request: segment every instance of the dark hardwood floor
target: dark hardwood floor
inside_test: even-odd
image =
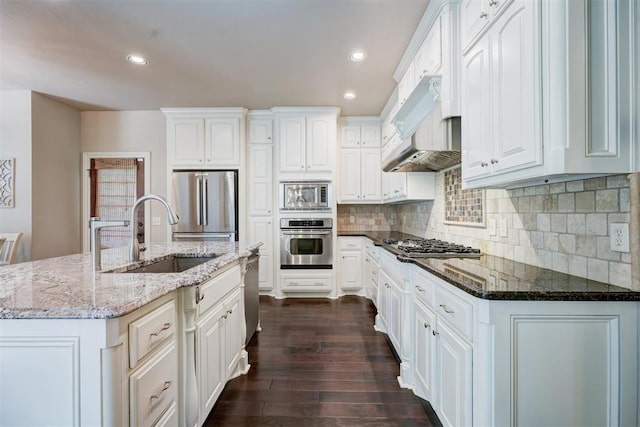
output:
[[[399,387],[396,378],[399,372],[399,366],[385,336],[373,330],[375,310],[364,297],[344,297],[337,300],[319,299],[292,299],[278,300],[267,297],[260,297],[260,311],[262,331],[255,334],[247,349],[251,365],[250,373],[229,382],[207,420],[206,426],[406,426],[432,426],[420,400],[409,391]]]

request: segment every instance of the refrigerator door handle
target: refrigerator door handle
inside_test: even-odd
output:
[[[205,226],[208,225],[208,179],[204,177],[203,200],[202,206],[203,210],[203,222]]]
[[[202,185],[202,180],[199,176],[195,179],[197,180],[196,199],[196,217],[197,225],[202,225],[201,211],[202,205],[201,201]]]

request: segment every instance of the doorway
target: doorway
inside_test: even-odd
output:
[[[149,192],[149,153],[110,152],[104,153],[83,153],[83,225],[83,249],[84,253],[90,253],[89,218],[94,217],[99,217],[104,220],[130,220],[131,209],[136,199]],[[109,227],[102,229],[100,245],[101,249],[120,247],[124,249],[128,248],[131,226],[136,226],[136,233],[139,243],[148,242],[149,230],[144,224],[148,224],[149,213],[141,206],[134,224],[127,227]]]

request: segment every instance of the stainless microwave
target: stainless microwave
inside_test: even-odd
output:
[[[280,205],[280,209],[284,211],[327,210],[331,209],[331,181],[281,181],[279,193]]]

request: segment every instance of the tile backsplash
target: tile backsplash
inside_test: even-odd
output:
[[[618,175],[504,190],[490,189],[485,190],[484,214],[487,227],[472,227],[445,222],[445,172],[436,173],[436,200],[398,205],[339,205],[338,210],[338,229],[342,231],[385,230],[399,231],[427,238],[437,238],[480,248],[483,252],[513,260],[628,288],[631,280],[631,258],[629,253],[612,252],[609,247],[609,225],[613,223],[630,223],[629,185],[625,175]]]

